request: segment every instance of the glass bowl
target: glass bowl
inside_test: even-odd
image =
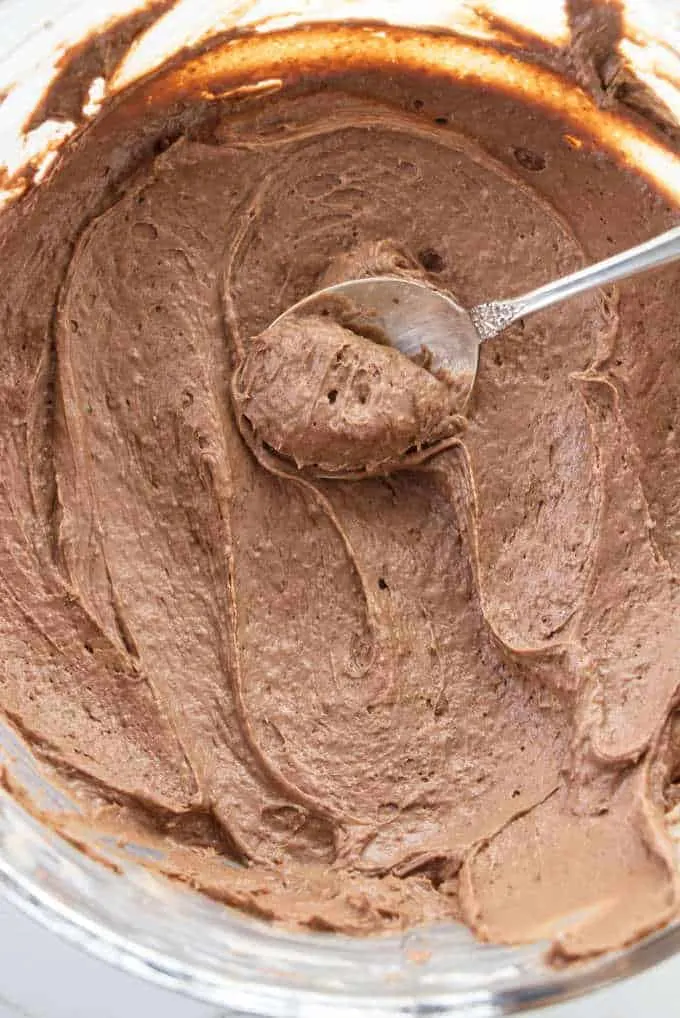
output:
[[[134,846],[124,854],[104,838],[81,851],[38,820],[42,812],[73,806],[43,778],[28,750],[7,725],[0,726],[0,738],[6,781],[15,793],[0,792],[0,884],[4,893],[40,922],[107,961],[173,989],[222,1006],[227,1014],[274,1016],[374,1015],[503,1015],[564,1000],[645,969],[680,950],[680,921],[630,948],[560,970],[545,963],[545,943],[509,948],[478,944],[465,928],[452,924],[414,930],[403,935],[364,940],[318,934],[295,935],[248,918],[201,895],[157,877],[134,860]],[[459,2],[380,0],[298,0],[295,11],[283,0],[243,2],[180,0],[135,44],[109,80],[93,82],[88,101],[94,117],[104,88],[114,91],[162,63],[165,56],[220,30],[253,27],[261,36],[303,22],[361,18],[380,36],[379,22],[453,30],[449,56],[462,62],[466,39],[491,35],[510,25],[556,41],[565,30],[565,14],[560,2],[498,0],[491,6],[496,20],[485,18],[480,6]],[[14,170],[30,161],[39,181],[70,131],[70,125],[52,121],[25,135],[22,130],[69,46],[145,4],[126,0],[0,0],[0,163]],[[624,54],[672,114],[680,109],[680,14],[675,0],[629,4]],[[675,180],[661,180],[680,204],[680,168]],[[506,45],[519,56],[519,34]],[[490,65],[480,74],[497,74]]]

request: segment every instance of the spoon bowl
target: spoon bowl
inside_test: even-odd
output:
[[[468,397],[476,375],[480,342],[480,336],[470,314],[447,293],[420,282],[397,277],[382,276],[351,280],[328,287],[302,299],[278,318],[277,322],[291,315],[339,314],[342,319],[351,322],[353,328],[374,340],[394,347],[411,359],[422,362],[431,372],[459,389],[458,405],[462,408]]]

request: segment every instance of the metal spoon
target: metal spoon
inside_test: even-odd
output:
[[[680,259],[680,227],[676,227],[644,243],[535,289],[522,296],[483,303],[467,311],[448,294],[426,284],[397,277],[382,276],[351,280],[325,288],[301,300],[276,319],[277,323],[292,314],[311,313],[330,304],[353,310],[353,315],[370,324],[371,330],[380,340],[396,348],[409,357],[427,356],[428,369],[455,384],[460,394],[460,407],[464,406],[475,379],[480,343],[497,335],[517,320],[584,292]]]

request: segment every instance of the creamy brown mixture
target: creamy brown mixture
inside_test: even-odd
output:
[[[673,224],[678,213],[648,184],[587,143],[573,147],[560,120],[498,93],[400,68],[367,67],[294,81],[270,95],[176,96],[165,80],[117,102],[70,146],[48,181],[7,212],[0,224],[0,457],[0,703],[4,713],[97,824],[164,848],[163,870],[251,913],[304,928],[367,934],[460,917],[482,939],[514,942],[549,936],[567,958],[618,946],[662,924],[678,911],[678,883],[664,820],[680,758],[675,709],[680,681],[680,410],[680,272],[674,267],[545,312],[484,345],[466,424],[451,411],[445,386],[420,366],[335,324],[265,331],[280,312],[324,282],[358,273],[377,249],[466,304],[522,291]],[[317,477],[337,470],[377,474],[353,481]]]
[[[357,479],[416,466],[444,448],[465,422],[459,413],[468,392],[468,377],[439,379],[427,367],[432,359],[425,334],[416,363],[392,348],[375,323],[375,314],[347,298],[330,295],[271,325],[240,350],[238,366],[232,378],[232,399],[240,430],[257,457],[271,470],[286,470],[287,463],[312,476]],[[318,283],[321,287],[366,276],[399,276],[422,283],[424,269],[393,241],[368,242],[334,259]]]

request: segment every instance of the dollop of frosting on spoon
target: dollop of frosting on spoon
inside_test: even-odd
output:
[[[463,426],[455,390],[420,364],[381,342],[365,319],[355,317],[343,303],[330,301],[321,309],[285,316],[252,340],[232,379],[232,398],[240,430],[255,454],[278,458],[302,472],[321,477],[355,477],[385,474],[419,464],[450,444]],[[412,256],[390,240],[361,245],[354,251],[339,257],[322,276],[320,288],[349,279],[375,275],[396,275],[423,280],[424,272]]]

